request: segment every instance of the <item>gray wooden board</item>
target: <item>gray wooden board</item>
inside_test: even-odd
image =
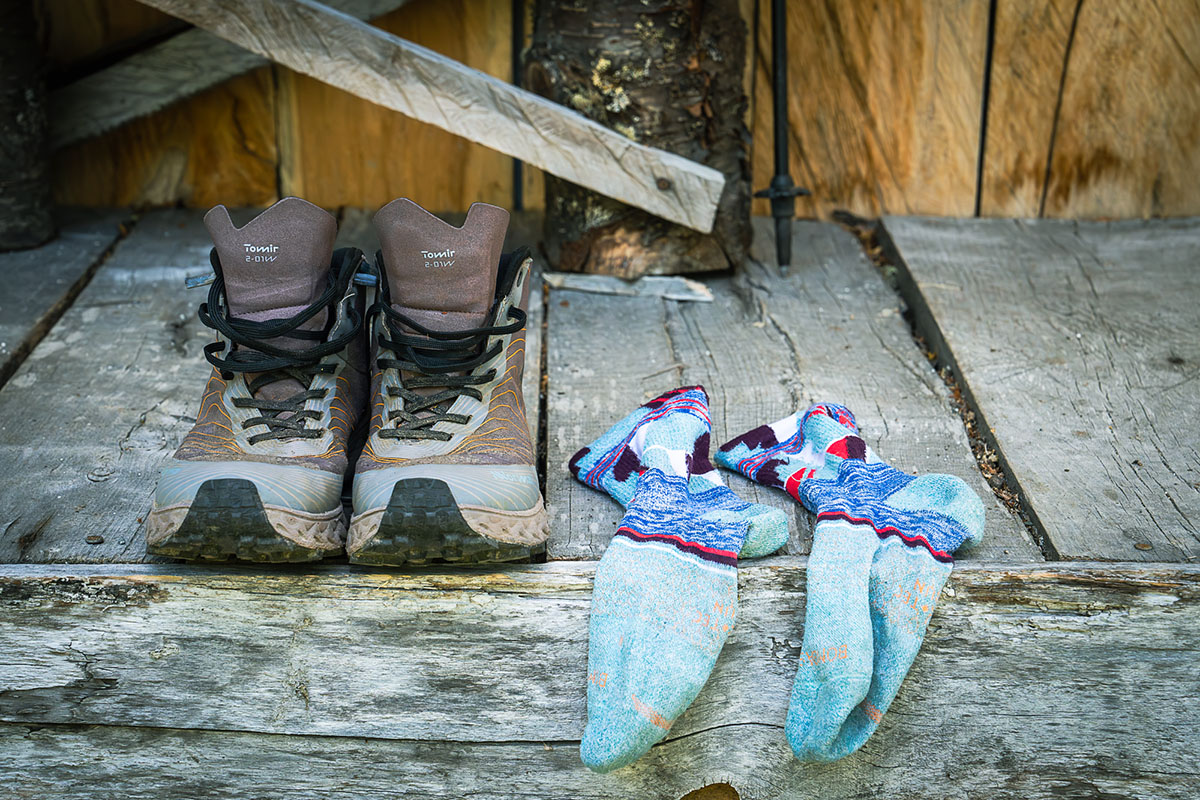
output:
[[[148,5],[185,20],[285,66],[377,104],[524,161],[557,176],[701,232],[710,232],[725,179],[719,171],[669,152],[642,145],[571,110],[553,102],[309,0],[141,0]]]
[[[599,558],[622,515],[619,504],[575,481],[565,467],[571,455],[641,403],[673,386],[701,383],[709,391],[713,414],[714,446],[753,427],[776,420],[818,401],[840,402],[854,410],[866,440],[885,459],[908,472],[948,472],[968,480],[987,504],[988,520],[984,543],[961,557],[1021,561],[1041,558],[1021,523],[997,501],[978,471],[960,418],[951,407],[947,389],[916,346],[900,314],[899,301],[864,256],[856,238],[836,225],[816,222],[795,223],[793,265],[788,277],[782,279],[775,267],[751,262],[738,277],[709,280],[715,301],[702,304],[552,290],[548,310],[548,491],[553,526],[547,554],[553,559]],[[785,509],[794,522],[787,553],[806,553],[811,539],[810,515],[780,491],[761,487],[736,474],[724,472],[730,486],[744,498]],[[765,258],[774,250],[770,219],[757,219],[755,253]]]
[[[248,51],[203,30],[193,29],[181,33],[54,91],[51,96],[52,105],[50,143],[54,150],[97,135],[131,120],[154,112],[171,104],[270,62],[265,57]],[[328,6],[360,19],[372,19],[402,6],[408,0],[328,0]]]
[[[194,313],[207,291],[184,289],[185,276],[206,272],[211,244],[195,211],[149,212],[119,245],[73,304],[0,392],[0,457],[10,470],[10,478],[0,484],[0,561],[96,562],[143,559],[144,540],[140,522],[148,511],[160,464],[171,454],[194,419],[209,368],[200,351],[211,337]],[[102,536],[103,543],[87,544],[88,536]]]
[[[0,297],[0,386],[43,333],[54,316],[61,311],[86,280],[90,271],[120,234],[120,224],[129,214],[124,210],[64,209],[58,215],[59,233],[52,241],[38,248],[0,253],[0,281],[4,287]]]
[[[1101,222],[919,219],[886,218],[920,325],[961,378],[1032,514],[1054,552],[1064,558],[1161,561],[1192,560],[1200,556],[1200,295],[1200,220]]]
[[[98,788],[136,797],[371,796],[383,791],[404,796],[673,798],[709,782],[728,781],[746,797],[1193,797],[1200,773],[1200,565],[960,564],[943,594],[922,651],[881,728],[860,753],[829,766],[803,765],[791,758],[782,728],[804,624],[804,559],[778,556],[740,569],[738,622],[705,689],[659,747],[633,766],[607,776],[593,776],[577,762],[577,743],[584,722],[586,629],[593,564],[576,562],[402,574],[327,568],[266,572],[115,565],[9,565],[0,568],[0,760],[7,776],[0,797],[75,796]]]

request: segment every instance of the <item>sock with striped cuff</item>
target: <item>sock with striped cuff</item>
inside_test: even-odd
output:
[[[949,475],[910,476],[880,461],[859,436],[852,413],[841,405],[819,404],[802,413],[750,431],[722,446],[716,460],[764,484],[782,488],[818,516],[808,566],[808,585],[803,652],[793,689],[786,730],[793,752],[805,761],[833,761],[855,751],[870,737],[895,696],[918,650],[938,595],[951,571],[952,553],[963,543],[976,543],[983,533],[983,504],[962,480]]]
[[[749,527],[739,559],[757,558],[774,552],[786,543],[788,535],[787,517],[782,511],[763,505],[744,501],[725,485],[709,458],[711,431],[708,397],[702,386],[691,386],[670,390],[636,409],[595,440],[577,452],[569,461],[568,468],[577,479],[589,486],[607,493],[625,507],[632,500],[639,475],[644,469],[657,468],[666,474],[687,477],[691,494],[703,495],[703,505],[724,519],[744,519]]]
[[[712,670],[735,619],[737,603],[737,555],[747,531],[745,519],[723,519],[689,491],[687,479],[650,468],[641,474],[623,520],[596,568],[589,628],[587,724],[581,744],[581,759],[592,771],[607,772],[635,761],[665,736],[672,723],[696,698]]]

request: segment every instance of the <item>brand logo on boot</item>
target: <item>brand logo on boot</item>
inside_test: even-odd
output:
[[[256,245],[248,243],[243,244],[244,249],[245,261],[251,263],[267,263],[274,262],[277,258],[277,254],[280,248],[276,245],[271,244],[263,245]]]
[[[440,268],[452,266],[454,262],[455,251],[448,249],[440,251],[430,251],[424,250],[420,251],[422,256],[425,260],[425,268]]]

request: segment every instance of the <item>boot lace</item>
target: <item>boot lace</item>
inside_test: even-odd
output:
[[[450,433],[431,429],[439,421],[466,425],[472,417],[447,411],[455,400],[463,394],[481,401],[483,393],[475,387],[493,381],[498,373],[494,368],[477,375],[468,374],[473,368],[490,360],[500,353],[504,343],[498,341],[486,348],[488,337],[513,333],[522,329],[526,322],[526,313],[514,305],[507,312],[508,322],[504,325],[474,328],[450,332],[431,330],[392,308],[385,296],[372,307],[371,313],[383,315],[384,328],[390,339],[381,331],[378,342],[381,354],[376,360],[380,370],[395,369],[399,371],[401,386],[388,386],[387,395],[401,399],[400,407],[388,411],[386,422],[396,425],[379,431],[381,438],[447,441],[452,437]],[[440,389],[436,392],[420,393],[416,389]],[[416,331],[418,335],[406,333],[404,327]],[[382,355],[383,351],[391,352],[392,356]]]
[[[241,423],[244,429],[262,425],[268,430],[247,438],[250,444],[273,439],[320,438],[325,428],[308,426],[309,420],[320,420],[322,413],[303,408],[309,400],[324,399],[330,390],[308,388],[281,400],[254,397],[258,390],[271,383],[289,378],[309,387],[317,374],[332,374],[336,369],[336,363],[324,360],[328,356],[341,351],[361,332],[363,319],[353,303],[348,305],[349,329],[334,339],[325,340],[336,318],[336,307],[345,295],[350,282],[362,261],[362,253],[354,248],[343,248],[334,253],[325,291],[308,307],[292,317],[258,322],[235,317],[230,314],[226,300],[225,283],[215,247],[210,257],[215,276],[206,302],[200,305],[198,312],[201,323],[220,333],[226,341],[215,341],[204,348],[205,358],[229,381],[235,373],[259,373],[246,384],[251,397],[233,399],[235,407],[256,409],[261,413]],[[293,350],[272,345],[267,340],[285,337],[316,342],[312,347]],[[300,330],[300,326],[324,309],[329,309],[328,320],[323,331]]]

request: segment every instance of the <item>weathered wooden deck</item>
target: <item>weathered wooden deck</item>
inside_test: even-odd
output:
[[[141,529],[159,467],[189,427],[207,367],[198,352],[208,337],[182,279],[207,270],[208,241],[194,211],[71,214],[62,239],[40,251],[0,256],[0,454],[7,469],[0,502],[0,797],[429,797],[676,798],[711,783],[728,783],[744,797],[1197,797],[1200,774],[1200,269],[1200,221],[1094,223],[885,218],[867,255],[855,235],[833,224],[798,222],[791,274],[757,263],[738,276],[709,279],[713,303],[550,290],[531,312],[528,395],[541,445],[554,530],[542,564],[381,572],[332,562],[305,569],[147,563]],[[960,559],[912,672],[881,729],[860,753],[828,767],[796,763],[782,733],[802,632],[809,517],[786,497],[730,475],[739,493],[788,510],[794,533],[784,554],[741,566],[739,622],[705,690],[660,746],[631,768],[596,777],[579,764],[577,747],[585,716],[586,631],[591,573],[621,514],[618,505],[570,480],[564,464],[572,452],[644,399],[681,383],[703,383],[712,395],[716,441],[824,398],[848,404],[877,452],[908,471],[949,471],[973,483],[989,505],[985,544]],[[373,252],[366,215],[346,212],[342,238]],[[512,235],[529,240],[537,226],[525,218]],[[769,262],[767,220],[756,252]]]

